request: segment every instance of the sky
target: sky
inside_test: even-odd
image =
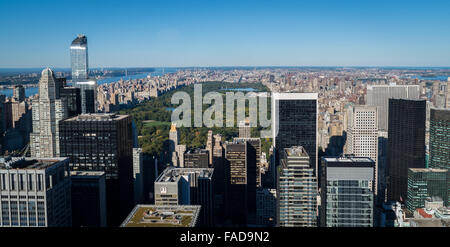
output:
[[[43,67],[70,68],[69,44],[80,32],[88,37],[89,64],[90,68],[113,67],[266,66],[450,66],[450,1],[429,0],[425,1],[390,1],[378,0],[336,1],[244,0],[160,1],[112,0],[42,1],[32,0],[0,0],[0,68],[34,68]]]

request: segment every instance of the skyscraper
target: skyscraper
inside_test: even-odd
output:
[[[429,168],[435,168],[450,169],[450,109],[430,109],[430,140],[429,147],[430,151]]]
[[[21,102],[25,100],[25,88],[21,85],[15,85],[13,89],[13,97],[16,101]]]
[[[377,107],[363,106],[354,106],[349,108],[348,121],[348,129],[346,147],[346,153],[351,154],[357,157],[369,157],[375,161],[375,166],[374,191],[377,195],[378,181],[378,130]]]
[[[419,89],[419,85],[398,85],[393,84],[389,85],[367,85],[367,106],[376,106],[378,111],[378,129],[382,131],[388,131],[389,102],[389,98],[404,99],[419,99],[420,93]]]
[[[1,203],[0,226],[5,227],[70,227],[72,218],[70,176],[68,164],[68,158],[46,158],[0,157],[0,189],[2,194]]]
[[[228,185],[228,195],[226,199],[228,215],[233,225],[246,226],[248,217],[248,201],[247,178],[247,142],[242,143],[227,143],[225,147],[225,156],[227,164],[229,180]]]
[[[320,218],[321,226],[326,227],[373,227],[374,217],[374,178],[375,174],[374,170],[375,162],[369,158],[364,158],[348,156],[339,158],[329,157],[323,158],[322,163],[323,167],[321,179],[322,179],[321,198],[321,211]]]
[[[60,155],[59,122],[67,117],[67,102],[66,98],[60,98],[59,91],[58,81],[55,77],[52,70],[46,67],[42,72],[39,84],[39,98],[32,103],[32,121],[33,131],[30,136],[31,157],[44,158],[59,157]]]
[[[407,197],[406,204],[407,208],[411,214],[418,208],[422,208],[425,206],[425,202],[428,197],[438,197],[443,200],[445,206],[447,206],[449,201],[448,188],[449,171],[447,169],[419,168],[409,168],[408,171],[408,178]]]
[[[132,124],[131,117],[127,115],[105,114],[83,114],[78,116],[70,118],[60,122],[61,154],[62,157],[70,157],[70,167],[72,171],[104,171],[106,176],[107,210],[107,222],[108,226],[118,226],[131,210],[133,206],[133,153]]]
[[[71,63],[72,73],[72,83],[74,87],[80,88],[81,100],[81,113],[95,113],[97,109],[96,103],[97,99],[97,84],[95,80],[89,78],[88,54],[87,39],[85,35],[79,34],[72,42],[70,48]]]
[[[194,150],[189,150],[184,153],[184,166],[182,167],[189,168],[208,168],[209,159],[209,155],[207,150],[201,149],[192,149]]]
[[[72,227],[107,227],[106,209],[106,189],[105,172],[95,171],[71,171],[71,191],[72,213]]]
[[[317,130],[318,126],[317,121],[318,103],[317,105],[318,93],[275,93],[272,97],[272,120],[273,142],[277,151],[277,158],[284,150],[284,148],[289,148],[295,146],[302,146],[306,151],[310,158],[310,162],[316,174],[318,167],[318,159],[317,155],[318,151],[317,140]]]
[[[133,148],[133,173],[134,195],[134,203],[137,204],[143,203],[144,199],[143,186],[143,159],[142,148]]]
[[[407,197],[407,184],[408,168],[425,168],[425,130],[426,108],[426,100],[389,99],[389,117],[388,140],[388,166],[389,171],[388,194],[388,199],[392,201],[405,201]]]
[[[77,82],[83,82],[87,81],[89,68],[88,63],[88,55],[87,38],[84,34],[79,34],[72,42],[70,48],[71,63],[72,73],[72,83]]]
[[[293,147],[284,149],[280,161],[280,169],[278,173],[278,206],[278,224],[282,227],[313,227],[317,226],[317,180],[315,175],[313,166],[310,163],[310,158],[304,148],[300,146],[295,146]]]

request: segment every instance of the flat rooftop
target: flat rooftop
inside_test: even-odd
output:
[[[167,167],[162,173],[156,180],[155,182],[174,182],[178,181],[181,176],[188,175],[194,173],[198,174],[198,177],[209,178],[211,178],[214,170],[213,168],[183,168]]]
[[[374,161],[369,157],[359,157],[349,156],[346,156],[342,157],[324,157],[323,159],[327,162],[333,162],[346,163],[348,166],[348,163],[363,163],[365,162],[370,163],[374,163]]]
[[[120,115],[113,113],[96,113],[92,114],[83,114],[64,120],[65,121],[107,121],[120,120],[128,117],[128,115]]]
[[[284,150],[288,157],[309,157],[309,156],[306,151],[302,146],[292,146],[294,147],[286,148]]]
[[[135,207],[127,217],[121,225],[121,227],[192,227],[196,226],[201,206],[199,205],[175,205],[171,206],[153,205],[136,205]]]
[[[0,169],[45,169],[49,167],[67,159],[69,158],[35,158],[13,157],[0,157]]]
[[[408,168],[412,171],[411,172],[417,173],[415,172],[446,172],[449,170],[445,169],[431,168]]]
[[[71,177],[75,176],[92,177],[99,177],[104,175],[106,173],[102,171],[71,171],[70,174]]]

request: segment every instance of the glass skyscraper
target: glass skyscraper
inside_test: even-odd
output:
[[[411,214],[418,208],[424,208],[427,197],[438,197],[441,199],[443,199],[444,205],[447,205],[448,191],[447,187],[449,174],[447,169],[419,168],[410,168],[408,171],[408,182],[407,199],[406,204],[407,208]]]
[[[87,81],[88,77],[88,57],[87,36],[80,34],[73,40],[70,49],[71,62],[72,76],[72,82]]]
[[[328,227],[372,227],[374,218],[374,192],[375,162],[370,158],[346,156],[337,158],[331,157],[327,158],[323,158],[322,163],[323,167],[321,195],[321,226]]]
[[[70,48],[71,63],[72,73],[72,85],[75,87],[80,88],[81,100],[81,113],[96,113],[97,84],[95,80],[88,77],[89,70],[88,61],[88,57],[87,36],[80,34],[72,42]]]

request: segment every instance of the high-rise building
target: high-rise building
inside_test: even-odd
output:
[[[257,159],[255,160],[256,164],[254,166],[253,161],[254,160],[248,160],[248,162],[252,162],[252,168],[251,166],[252,171],[254,169],[255,171],[256,187],[261,187],[261,171],[262,167],[261,160],[261,139],[259,138],[242,138],[238,137],[240,138],[233,138],[233,142],[247,142],[249,146],[250,144],[251,151],[255,153],[255,154],[250,157],[253,159]]]
[[[215,219],[215,223],[219,225],[223,225],[226,215],[226,209],[227,187],[229,179],[229,172],[225,158],[224,148],[222,142],[222,137],[218,134],[214,135],[214,136],[213,161],[212,167],[214,168],[215,179],[214,180],[214,193]]]
[[[263,188],[261,187],[256,190],[256,225],[260,226],[271,227],[275,227],[276,223],[277,210],[276,189]]]
[[[31,157],[44,158],[59,157],[60,151],[59,126],[59,122],[67,117],[67,102],[66,98],[60,98],[59,91],[59,82],[55,77],[52,70],[46,67],[42,72],[39,84],[39,98],[32,103],[32,121],[33,131],[30,136]]]
[[[411,214],[418,208],[422,208],[425,206],[425,202],[428,197],[438,197],[444,201],[444,205],[448,205],[449,200],[448,189],[449,172],[447,169],[419,168],[409,168],[408,171],[408,179],[407,196],[406,205],[408,210]]]
[[[313,227],[317,226],[317,193],[318,189],[317,180],[313,167],[310,162],[310,158],[305,149],[300,146],[292,146],[294,147],[284,149],[280,161],[280,167],[277,176],[278,180],[277,220],[280,227]]]
[[[171,126],[169,133],[169,154],[171,159],[172,165],[177,166],[181,166],[185,164],[178,164],[178,159],[179,161],[177,150],[179,136],[178,132],[176,128],[176,125],[172,123]]]
[[[250,123],[248,119],[239,122],[239,138],[251,138],[251,130]]]
[[[87,38],[85,35],[79,34],[72,42],[70,48],[71,65],[72,71],[72,83],[77,82],[83,82],[87,81],[88,77],[89,68],[88,61],[88,55]]]
[[[106,178],[107,208],[107,222],[108,226],[118,226],[127,215],[133,206],[133,155],[132,122],[131,117],[127,115],[105,114],[84,114],[67,119],[59,122],[61,142],[61,157],[70,157],[70,167],[72,171],[104,171]]]
[[[273,142],[277,151],[276,157],[280,157],[280,153],[284,152],[284,148],[289,148],[295,146],[302,146],[306,151],[310,158],[310,162],[316,174],[318,167],[318,148],[317,144],[318,116],[318,106],[317,102],[318,98],[318,93],[275,93],[272,97],[272,120]],[[276,162],[280,159],[276,158]]]
[[[321,226],[328,227],[374,227],[374,192],[375,170],[374,172],[375,163],[372,159],[348,156],[339,158],[329,157],[322,158],[322,166],[321,209],[320,218]]]
[[[143,203],[144,199],[143,186],[143,158],[142,149],[140,148],[133,148],[133,173],[134,195],[134,203],[137,204]]]
[[[62,98],[66,98],[67,100],[67,117],[71,117],[76,116],[81,114],[81,97],[80,90],[79,88],[71,87],[64,87],[60,89],[60,97]]]
[[[72,41],[70,48],[71,63],[72,73],[72,83],[74,87],[80,88],[81,100],[81,113],[95,113],[97,109],[96,103],[97,95],[97,84],[94,79],[90,79],[88,75],[89,73],[88,57],[87,36],[80,34]]]
[[[214,139],[212,130],[209,130],[207,135],[207,139],[206,150],[208,151],[209,155],[209,165],[212,166],[213,158],[214,143]]]
[[[209,160],[209,154],[207,150],[201,149],[192,149],[194,150],[189,150],[184,153],[184,168],[208,168]]]
[[[0,185],[1,199],[0,226],[7,227],[70,227],[72,218],[71,203],[70,172],[69,174],[68,158],[22,158],[0,157]]]
[[[26,97],[25,94],[25,88],[21,85],[15,85],[13,89],[13,96],[14,100],[20,102],[24,101]]]
[[[388,163],[389,171],[388,194],[388,200],[393,201],[405,201],[407,197],[407,184],[408,168],[425,168],[425,130],[426,108],[426,100],[389,99],[389,117],[388,140]]]
[[[105,172],[95,171],[70,171],[71,185],[72,218],[72,227],[107,227],[106,202],[106,189]]]
[[[389,98],[404,99],[419,99],[420,93],[420,89],[419,85],[398,85],[393,84],[389,85],[367,85],[367,106],[376,106],[378,113],[378,129],[384,131],[388,131],[389,102]]]
[[[213,192],[214,168],[181,168],[167,167],[155,182],[155,205],[201,205],[201,209],[200,213],[199,222],[201,226],[214,226],[214,207]]]
[[[435,168],[450,169],[450,109],[430,109],[430,136],[429,149],[430,153],[429,162],[429,168]]]
[[[229,180],[227,186],[227,198],[226,202],[227,206],[227,213],[232,225],[246,226],[248,218],[248,200],[247,177],[247,142],[241,143],[227,143],[225,146],[225,155],[227,171]]]
[[[378,183],[378,130],[377,107],[372,106],[354,106],[349,108],[348,119],[348,129],[346,147],[346,154],[350,154],[359,157],[369,157],[375,161],[375,180],[374,178],[375,195],[377,195]]]

